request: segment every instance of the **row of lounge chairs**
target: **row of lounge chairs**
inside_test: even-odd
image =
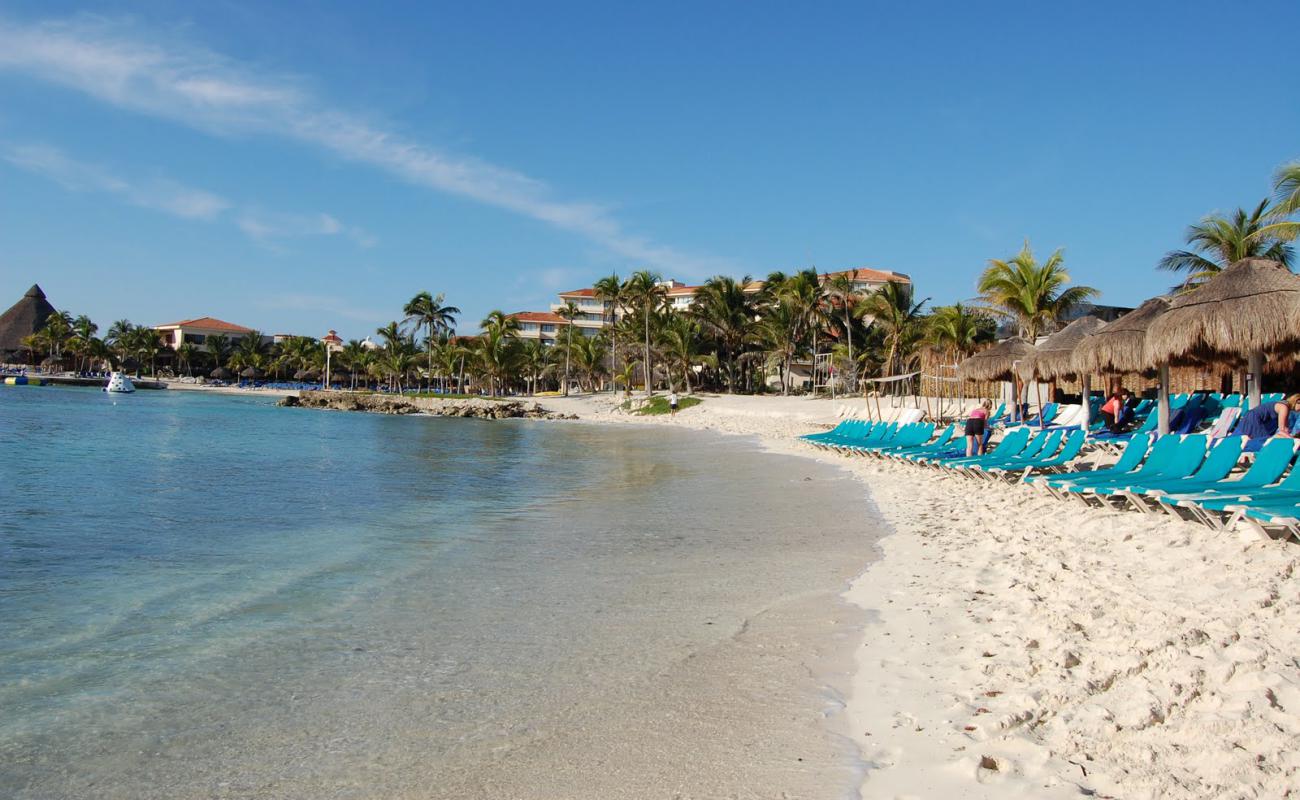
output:
[[[974,479],[1019,481],[1055,497],[1095,506],[1174,515],[1221,529],[1244,523],[1265,530],[1279,530],[1300,540],[1300,464],[1297,459],[1298,440],[1280,437],[1254,441],[1229,434],[1242,409],[1236,404],[1223,407],[1206,432],[1160,435],[1145,430],[1128,435],[1115,462],[1104,468],[1082,469],[1084,451],[1098,452],[1096,438],[1077,426],[1034,427],[1022,425],[1008,429],[1000,441],[983,455],[968,457],[961,422],[938,429],[934,423],[845,420],[831,430],[800,437],[811,444],[848,455],[896,460]]]

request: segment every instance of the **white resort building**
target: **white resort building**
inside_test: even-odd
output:
[[[572,303],[579,312],[572,322],[582,335],[594,336],[611,321],[611,304],[598,298],[593,287],[559,293],[559,302],[552,304],[549,311],[526,311],[510,315],[520,322],[520,338],[537,339],[553,342],[569,322],[557,314],[568,303]],[[827,281],[840,275],[850,275],[856,290],[864,294],[874,292],[889,283],[901,283],[911,287],[911,277],[898,272],[865,268],[822,273],[822,280]],[[672,279],[666,279],[660,283],[666,288],[667,301],[674,310],[683,311],[689,309],[699,285],[688,285]],[[750,281],[747,292],[756,293],[762,290],[763,281]],[[620,309],[615,313],[620,319],[624,311]]]

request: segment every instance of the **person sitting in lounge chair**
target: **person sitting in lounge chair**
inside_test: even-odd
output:
[[[1291,429],[1292,415],[1300,412],[1300,393],[1292,394],[1277,402],[1262,402],[1257,406],[1243,414],[1234,433],[1248,437],[1252,440],[1262,440],[1277,436],[1294,439]]]

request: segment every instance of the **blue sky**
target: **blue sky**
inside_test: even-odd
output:
[[[107,324],[118,317],[152,324],[208,314],[266,330],[359,337],[399,315],[402,303],[418,290],[440,291],[465,311],[460,329],[470,331],[488,310],[544,309],[557,291],[643,267],[692,283],[716,273],[764,275],[773,269],[876,267],[911,273],[921,296],[941,303],[968,298],[987,259],[1011,255],[1026,236],[1043,255],[1060,246],[1075,280],[1103,290],[1103,302],[1132,305],[1170,285],[1154,264],[1200,216],[1262,200],[1275,167],[1300,156],[1300,101],[1284,55],[1300,19],[1296,3],[1087,3],[456,3],[103,3],[92,7],[47,1],[0,3],[0,308],[38,281],[56,305]]]

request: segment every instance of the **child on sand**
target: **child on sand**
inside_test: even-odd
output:
[[[982,403],[971,410],[965,425],[965,434],[967,441],[966,456],[970,457],[976,455],[983,455],[985,451],[984,438],[991,407],[991,401],[985,399]]]
[[[675,389],[671,389],[668,399],[670,407],[670,416],[674,416],[678,408],[679,399]]]

